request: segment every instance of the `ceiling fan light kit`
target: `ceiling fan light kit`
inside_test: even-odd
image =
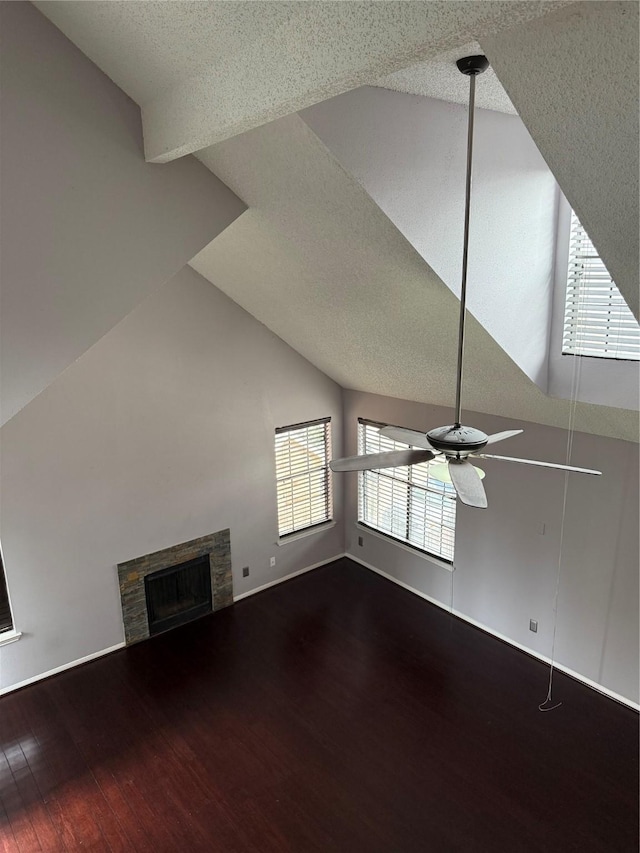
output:
[[[449,466],[447,462],[439,463],[441,462],[436,462],[429,467],[429,477],[444,483],[452,483],[451,475],[449,470]],[[474,465],[474,467],[477,472],[480,479],[484,479],[486,475],[485,471]]]
[[[438,458],[438,464],[430,467],[429,472],[436,480],[452,483],[460,500],[467,505],[482,508],[487,507],[487,499],[482,480],[484,472],[472,465],[468,458],[495,459],[569,471],[599,475],[600,471],[565,465],[480,453],[486,446],[522,433],[522,429],[510,430],[490,435],[461,423],[461,399],[464,353],[471,188],[476,77],[488,68],[489,62],[484,55],[463,57],[456,62],[459,71],[470,78],[470,90],[468,120],[464,231],[457,360],[457,373],[454,424],[435,428],[426,433],[392,426],[381,428],[380,434],[390,439],[404,443],[415,449],[397,450],[333,460],[329,465],[333,471],[355,471],[378,469],[417,464]]]

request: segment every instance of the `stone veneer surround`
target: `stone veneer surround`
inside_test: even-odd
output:
[[[144,577],[162,569],[177,565],[208,554],[211,572],[212,610],[216,611],[233,604],[233,588],[230,543],[230,529],[225,529],[209,535],[193,540],[122,563],[117,565],[126,645],[150,638],[146,605]]]

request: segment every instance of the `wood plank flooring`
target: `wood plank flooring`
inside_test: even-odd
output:
[[[541,714],[537,707],[546,693],[547,667],[348,560],[340,560],[191,624],[0,698],[0,851],[116,851],[246,853],[335,851],[339,853],[574,852],[638,851],[638,715],[558,673],[553,696],[564,704],[554,712]]]

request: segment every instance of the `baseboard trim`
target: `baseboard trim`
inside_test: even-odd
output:
[[[126,647],[125,641],[93,653],[22,681],[0,689],[0,696],[4,695],[55,675]],[[308,572],[341,558],[345,556],[344,552],[335,556],[308,566],[234,597],[234,603],[254,594]]]
[[[348,555],[343,552],[334,556],[290,573],[282,577],[267,583],[248,591],[238,595],[234,595],[234,603],[257,593],[311,571]]]
[[[350,559],[377,574],[468,623],[550,666],[551,659],[517,642],[455,609],[451,610],[447,605],[350,553],[341,553],[293,572],[234,597],[234,603],[255,594],[325,565],[343,557]],[[125,643],[121,642],[7,687],[0,688],[0,696],[4,695],[116,651],[125,647]],[[553,667],[594,690],[636,711],[640,711],[640,705],[559,663],[555,662]]]
[[[548,665],[552,664],[551,659],[527,647],[457,610],[450,607],[425,593],[401,581],[390,574],[347,552],[344,556],[394,583],[468,623],[537,659]],[[636,711],[640,711],[640,705],[556,661],[553,667],[594,690]]]
[[[62,665],[45,672],[4,688],[0,688],[0,696],[9,693],[50,677],[98,658],[109,654],[125,647],[125,642],[123,641],[117,644],[90,654],[81,658]]]

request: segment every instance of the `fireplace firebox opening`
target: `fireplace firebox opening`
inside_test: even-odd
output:
[[[145,593],[149,630],[151,636],[155,635],[212,612],[212,597],[210,563],[208,554],[195,559],[151,573],[144,578]]]

